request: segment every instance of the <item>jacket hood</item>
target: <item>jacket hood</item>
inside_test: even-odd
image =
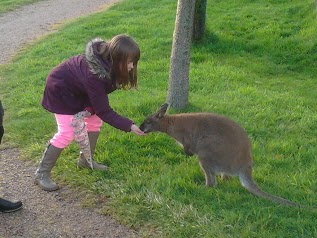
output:
[[[86,44],[85,55],[84,53],[87,62],[92,73],[98,75],[99,78],[104,80],[105,79],[110,79],[110,72],[111,66],[110,62],[106,61],[103,60],[101,56],[97,53],[98,46],[102,43],[106,42],[100,38],[95,38],[88,42],[87,46]]]

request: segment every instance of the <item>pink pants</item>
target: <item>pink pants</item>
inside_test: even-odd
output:
[[[51,144],[56,147],[62,149],[68,146],[74,139],[74,130],[71,126],[73,115],[69,115],[55,114],[55,118],[57,123],[58,129],[58,131],[50,141]],[[88,132],[99,132],[103,122],[98,116],[94,115],[90,117],[85,118],[85,122],[86,126]]]

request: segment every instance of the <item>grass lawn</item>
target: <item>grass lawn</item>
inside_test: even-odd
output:
[[[36,2],[42,1],[44,0],[1,0],[0,3],[0,15],[9,11],[11,11],[17,9],[19,7]]]
[[[317,112],[316,96],[317,50],[316,7],[314,0],[229,0],[225,1],[209,0],[207,7],[207,30],[204,40],[191,48],[190,104],[183,112],[194,112],[203,111],[223,114],[237,121],[251,135],[254,158],[254,178],[264,191],[313,207],[317,201],[316,171],[317,167]],[[222,237],[295,237],[317,237],[317,210],[281,206],[252,195],[240,186],[238,179],[234,178],[228,181],[219,181],[217,188],[212,189],[204,187],[204,177],[195,157],[187,157],[172,139],[163,134],[155,133],[142,137],[119,131],[105,124],[97,148],[96,160],[110,166],[110,172],[79,170],[75,166],[79,147],[74,143],[65,150],[53,171],[53,177],[61,184],[68,184],[94,195],[82,203],[86,206],[93,206],[100,196],[109,200],[101,209],[102,213],[111,215],[124,224],[139,230],[144,237]],[[1,98],[6,111],[5,123],[7,130],[5,142],[19,147],[27,160],[39,161],[46,143],[55,131],[54,117],[39,106],[47,74],[55,65],[73,55],[82,53],[88,40],[99,35],[106,40],[116,34],[125,33],[134,37],[139,44],[142,52],[139,68],[139,91],[117,91],[110,95],[110,103],[117,112],[132,119],[138,124],[149,114],[155,111],[166,99],[172,39],[177,0],[126,0],[103,12],[71,22],[57,32],[40,40],[21,53],[8,65],[0,66],[0,77]]]

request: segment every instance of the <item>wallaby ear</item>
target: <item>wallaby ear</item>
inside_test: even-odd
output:
[[[162,118],[165,114],[167,110],[168,106],[168,104],[166,103],[164,104],[163,104],[159,110],[157,112],[156,117],[158,118]]]
[[[167,104],[169,103],[164,103],[166,104],[161,105],[160,111],[165,111],[166,112],[169,105]]]

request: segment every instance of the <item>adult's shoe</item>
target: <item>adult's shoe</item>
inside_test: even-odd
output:
[[[3,212],[7,212],[7,213],[16,211],[22,208],[23,206],[22,202],[21,201],[13,202],[7,200],[2,198],[0,198],[0,211]]]

